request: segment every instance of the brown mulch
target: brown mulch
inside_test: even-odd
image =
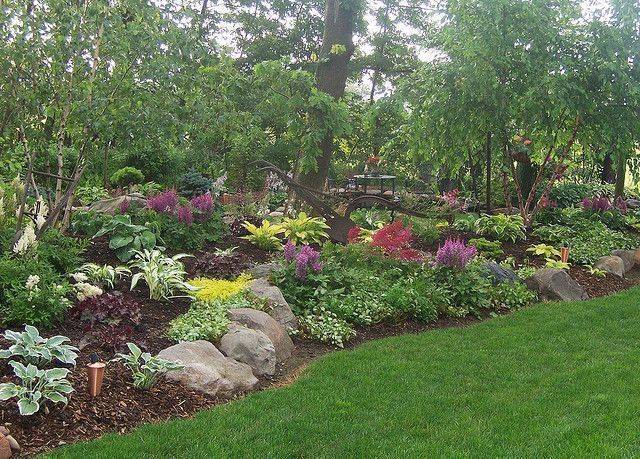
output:
[[[49,413],[42,412],[29,417],[20,417],[13,402],[3,403],[0,409],[0,425],[6,425],[23,447],[23,454],[30,455],[49,450],[64,444],[96,438],[110,432],[125,433],[144,423],[162,421],[173,418],[188,418],[198,411],[239,398],[242,394],[231,397],[211,397],[188,389],[178,384],[162,380],[148,392],[132,386],[130,372],[119,363],[110,363],[107,367],[102,394],[93,400],[86,391],[87,377],[84,369],[92,354],[98,354],[103,361],[111,360],[114,352],[105,349],[99,342],[87,340],[85,326],[79,321],[68,319],[50,333],[69,336],[73,343],[82,347],[77,366],[68,377],[76,390],[71,396],[68,406],[52,405]],[[166,336],[167,322],[188,310],[188,301],[179,299],[166,303],[149,300],[146,289],[139,288],[129,294],[127,284],[120,284],[118,289],[142,304],[142,325],[134,329],[129,340],[154,354],[173,344]],[[222,248],[238,246],[236,263],[215,267],[216,260],[210,258],[215,246],[207,247],[185,263],[190,276],[215,273],[223,277],[237,275],[250,265],[268,260],[270,255],[235,237],[226,242]],[[375,325],[357,328],[357,336],[344,346],[350,350],[365,342],[385,337],[426,331],[431,329],[466,326],[487,318],[492,314],[486,313],[483,317],[441,318],[434,323],[424,324],[411,321]],[[294,337],[295,348],[292,356],[281,366],[273,377],[260,379],[259,389],[289,385],[297,379],[312,360],[335,350],[331,345]],[[625,280],[609,275],[605,278],[594,276],[580,266],[572,266],[570,273],[587,291],[591,297],[599,297],[640,284],[640,270],[634,270]],[[105,239],[95,239],[87,252],[91,262],[118,264]],[[525,249],[536,241],[529,240],[515,244],[503,243],[503,249],[520,263],[527,257],[533,266],[541,266],[543,261],[530,255]],[[5,362],[0,362],[0,382],[9,381],[12,371]],[[420,249],[434,252],[450,233],[443,236],[442,240],[430,245],[420,245]],[[0,348],[5,348],[7,343],[0,337]],[[467,239],[474,236],[462,234],[463,239]]]

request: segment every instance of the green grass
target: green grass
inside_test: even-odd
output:
[[[126,436],[109,435],[96,441],[71,446],[55,452],[54,457],[189,457],[460,457],[552,457],[634,456],[640,454],[640,287],[621,294],[589,302],[540,305],[466,328],[433,331],[370,342],[353,351],[336,352],[313,363],[303,377],[290,387],[255,393],[245,399],[200,413],[194,419],[147,425]]]

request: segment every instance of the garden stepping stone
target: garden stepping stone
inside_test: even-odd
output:
[[[253,330],[258,330],[265,334],[271,341],[275,349],[277,361],[281,362],[290,357],[294,346],[292,341],[284,327],[267,313],[249,308],[237,308],[228,310],[230,320]]]
[[[624,265],[624,272],[625,274],[631,270],[636,264],[635,257],[635,252],[637,251],[631,250],[614,250],[611,254],[612,256],[616,256],[620,257],[623,261]]]
[[[298,321],[279,288],[270,284],[267,278],[259,278],[250,282],[248,286],[249,291],[259,298],[266,300],[267,304],[270,309],[270,315],[287,330],[298,330],[299,326]]]
[[[587,300],[589,296],[581,285],[577,282],[564,270],[552,268],[545,268],[537,271],[530,277],[525,280],[526,285],[531,289],[539,293],[541,299],[549,301],[554,301],[558,300],[565,301]]]
[[[254,375],[250,366],[223,355],[212,343],[202,340],[191,342],[182,342],[161,351],[158,355],[161,358],[180,363],[185,367],[181,370],[166,373],[167,378],[181,383],[193,389],[210,395],[223,394],[232,394],[251,390],[258,384],[258,380]]]
[[[221,339],[218,347],[223,354],[240,362],[248,364],[252,369],[255,376],[270,376],[276,373],[276,352],[273,344],[269,338],[261,331],[247,328],[239,324],[231,324],[228,331]]]
[[[621,257],[611,255],[613,256],[603,256],[595,263],[594,267],[615,275],[619,277],[624,277],[625,272],[625,263]]]

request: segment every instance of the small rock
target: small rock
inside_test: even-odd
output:
[[[287,330],[297,330],[299,326],[298,321],[279,288],[270,284],[266,278],[259,278],[252,281],[248,286],[249,291],[259,298],[265,299],[270,310],[270,315]]]
[[[276,373],[276,354],[274,346],[270,339],[262,332],[258,330],[253,330],[238,324],[232,324],[229,328],[229,330],[221,339],[218,347],[223,354],[240,362],[248,364],[252,369],[255,376],[270,376]]]
[[[270,262],[268,263],[258,264],[248,270],[248,273],[255,279],[261,278],[265,278],[271,275],[275,271],[279,270],[281,268],[281,264],[277,262]]]
[[[246,391],[252,389],[258,382],[249,365],[245,364],[224,356],[213,344],[207,341],[200,340],[193,342],[182,342],[161,351],[158,355],[161,358],[180,363],[185,367],[181,370],[166,373],[166,378],[179,382],[193,389],[212,395],[220,393],[234,393]]]
[[[595,263],[594,267],[615,275],[619,277],[624,277],[625,270],[625,266],[624,262],[622,258],[618,256],[603,256]]]
[[[490,261],[486,263],[485,262],[484,267],[492,279],[494,285],[500,284],[504,282],[514,282],[518,279],[516,274],[512,270],[504,268],[499,264],[493,261]]]
[[[4,426],[0,426],[0,434],[5,435],[5,436],[10,434],[9,430]]]
[[[640,200],[632,198],[628,198],[626,201],[626,203],[627,207],[635,209],[640,207]]]
[[[636,263],[635,258],[635,252],[637,251],[631,250],[615,250],[610,254],[613,256],[618,256],[623,260],[624,264],[624,272],[625,274],[633,268]]]
[[[279,217],[283,217],[284,215],[284,213],[279,211],[273,211],[269,213],[268,216],[275,218]]]
[[[10,444],[8,440],[4,435],[0,435],[0,459],[8,459],[12,457],[12,450]]]
[[[541,298],[548,301],[554,301],[558,300],[565,301],[570,301],[585,300],[589,298],[584,288],[573,279],[568,273],[563,270],[551,268],[544,268],[537,271],[530,277],[525,280],[525,284],[532,290],[538,292]]]
[[[19,452],[21,449],[21,448],[18,442],[11,435],[7,435],[4,437],[8,440],[12,450],[15,452]]]
[[[248,308],[238,308],[228,310],[229,317],[232,322],[236,322],[248,328],[261,331],[269,338],[275,348],[277,361],[281,362],[290,357],[294,346],[292,341],[283,326],[268,314],[264,312]]]

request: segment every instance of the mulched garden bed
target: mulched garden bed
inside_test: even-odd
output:
[[[76,390],[71,396],[68,406],[54,405],[48,414],[43,412],[27,417],[20,417],[12,400],[0,409],[0,425],[5,425],[22,446],[24,455],[32,455],[69,443],[96,438],[110,432],[125,433],[142,424],[192,416],[195,412],[244,396],[240,394],[230,397],[211,397],[191,390],[176,383],[164,380],[148,391],[138,389],[133,386],[130,372],[119,363],[110,363],[107,368],[102,394],[93,400],[87,392],[87,376],[84,369],[92,354],[97,353],[104,362],[113,357],[113,352],[107,352],[100,343],[85,339],[86,329],[79,321],[67,318],[62,324],[46,334],[61,334],[69,337],[81,350],[76,369],[70,374],[69,379]],[[129,293],[127,284],[123,283],[117,288],[142,304],[142,325],[135,328],[129,339],[154,354],[173,344],[165,335],[168,322],[188,309],[188,301],[179,299],[166,304],[150,300],[144,287]],[[215,247],[207,247],[193,258],[184,261],[190,277],[201,275],[231,277],[239,274],[253,264],[267,261],[270,256],[244,241],[235,237],[216,247],[224,248],[238,246],[232,262],[223,263],[213,254]],[[357,336],[345,345],[348,350],[367,341],[384,337],[425,331],[430,329],[466,326],[488,318],[493,314],[488,313],[482,317],[442,318],[430,325],[410,321],[394,324],[381,324],[357,328]],[[295,351],[273,377],[260,379],[259,389],[290,384],[313,359],[336,350],[331,345],[294,337]],[[592,275],[582,267],[572,265],[570,275],[584,286],[591,297],[599,297],[640,284],[640,270],[633,270],[625,280],[611,275],[603,278]],[[91,242],[87,255],[90,262],[118,264],[103,238]],[[535,267],[544,263],[525,251],[534,241],[530,239],[518,244],[503,244],[504,251],[521,262],[526,256]],[[12,371],[5,361],[0,361],[0,382],[8,381]],[[458,235],[468,239],[470,235],[456,233],[444,235],[441,242],[419,248],[434,252],[448,235]],[[7,348],[7,343],[0,337],[0,347]]]

